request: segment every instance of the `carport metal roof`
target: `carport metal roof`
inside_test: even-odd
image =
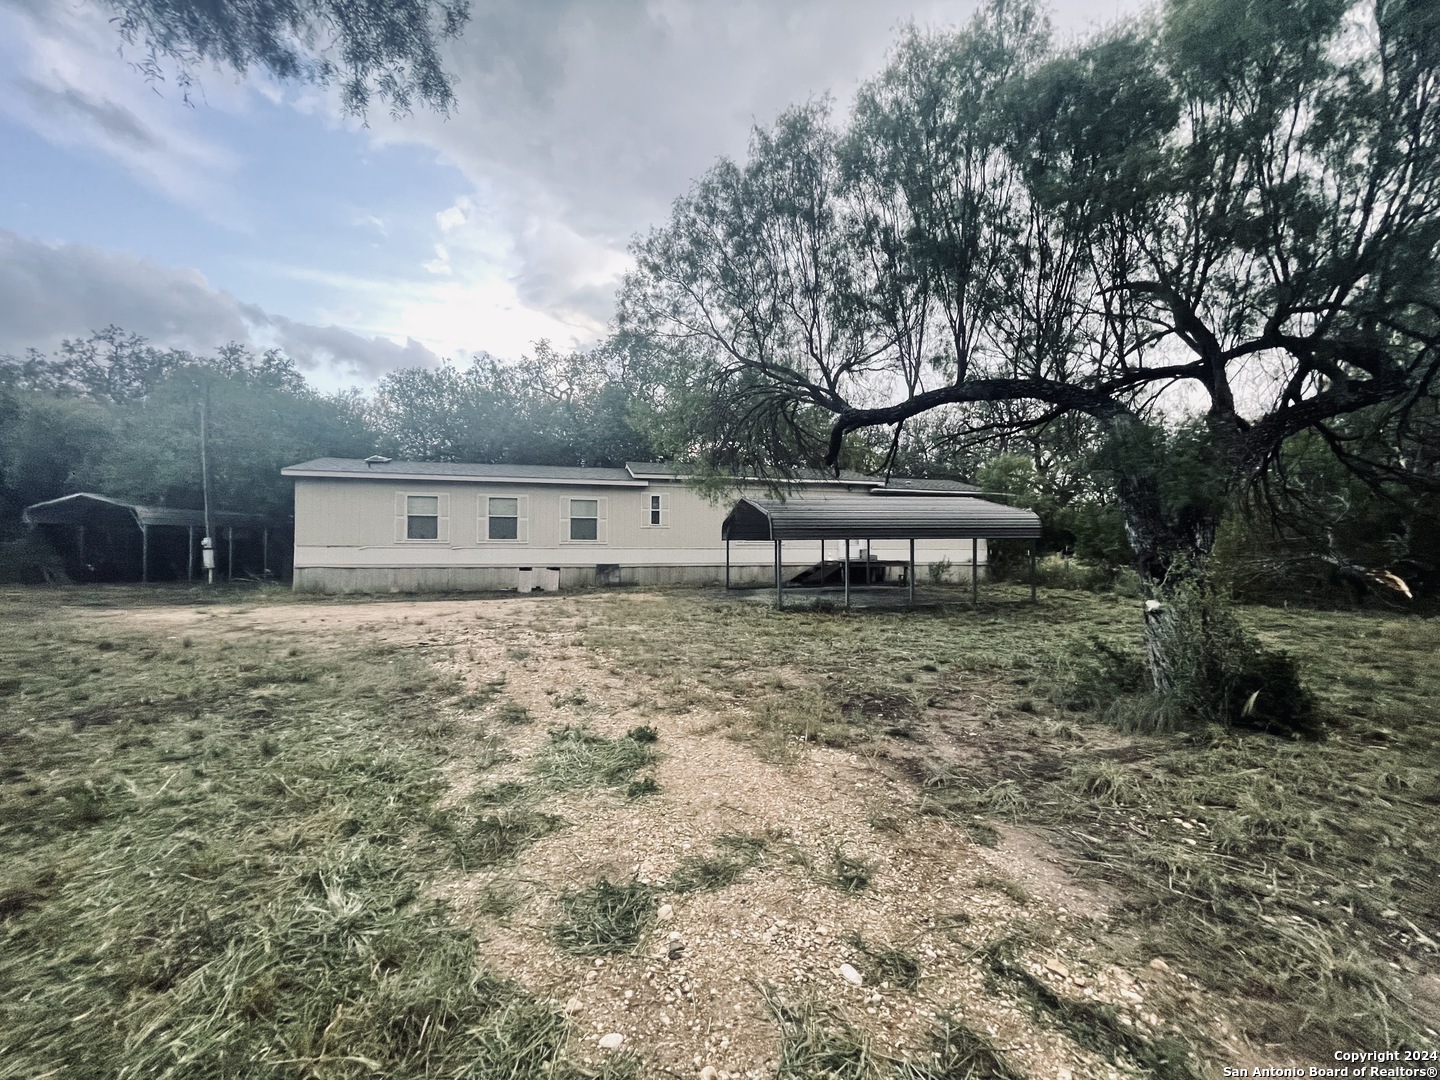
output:
[[[129,503],[102,495],[82,492],[31,505],[23,509],[22,520],[28,524],[88,524],[106,516],[123,516],[128,514],[139,527],[161,526],[203,527],[205,523],[204,511],[170,507],[158,507]],[[270,523],[263,516],[230,511],[211,511],[212,523],[219,526],[263,528]]]
[[[722,525],[722,540],[761,541],[844,539],[1035,539],[1041,535],[1041,522],[1035,513],[970,496],[912,496],[886,499],[865,496],[800,497],[782,500],[746,497],[739,501]]]

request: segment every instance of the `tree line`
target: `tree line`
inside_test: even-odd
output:
[[[259,513],[281,522],[292,514],[292,486],[279,475],[284,466],[319,456],[364,457],[374,453],[420,460],[610,466],[655,455],[637,390],[613,347],[564,353],[541,341],[519,363],[505,364],[483,355],[467,366],[403,369],[386,374],[372,391],[321,392],[310,386],[290,358],[275,350],[259,352],[232,343],[207,356],[156,347],[138,335],[110,327],[82,339],[67,340],[55,353],[0,357],[0,529],[14,537],[23,506],[83,490],[142,503],[195,508],[201,504],[200,409],[207,403],[213,504],[220,508]]]

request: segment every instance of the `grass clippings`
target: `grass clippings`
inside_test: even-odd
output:
[[[193,632],[178,641],[110,621],[100,633],[79,609],[12,601],[0,609],[0,665],[10,681],[0,707],[0,1075],[293,1079],[297,1076],[554,1080],[583,1074],[566,1060],[567,1026],[562,1014],[484,968],[472,938],[425,889],[460,857],[467,866],[503,859],[553,824],[535,815],[499,809],[473,820],[468,806],[445,806],[437,718],[473,707],[474,699],[411,653],[327,648],[323,638]]]
[[[462,872],[491,866],[513,857],[532,843],[563,825],[563,819],[524,807],[506,807],[482,815],[455,839],[456,857]]]
[[[1012,1067],[999,1049],[985,1036],[977,1032],[953,1015],[941,1014],[931,1038],[930,1057],[896,1062],[893,1074],[895,1080],[1028,1080],[1027,1074]]]
[[[921,975],[921,964],[917,957],[905,951],[886,944],[868,941],[862,935],[852,934],[847,939],[847,943],[861,955],[857,966],[868,984],[887,983],[891,986],[913,991],[919,984]]]
[[[683,858],[669,879],[669,885],[674,890],[681,893],[719,890],[740,881],[748,870],[762,861],[769,844],[767,836],[738,833],[726,833],[715,838],[715,845],[718,851],[709,855],[694,855]]]
[[[507,701],[500,704],[494,711],[494,718],[497,723],[516,726],[529,724],[533,722],[533,717],[528,708],[516,702]]]
[[[681,860],[668,882],[672,890],[682,893],[712,891],[722,889],[740,880],[750,865],[741,860],[723,856],[706,856],[688,856]]]
[[[602,878],[590,886],[564,894],[559,900],[562,917],[552,929],[552,938],[561,949],[580,955],[602,955],[628,952],[637,946],[654,921],[657,905],[655,889],[636,881],[619,885]]]
[[[549,740],[535,763],[533,771],[540,781],[554,790],[570,790],[595,785],[613,786],[629,782],[635,773],[653,764],[656,756],[649,740],[639,741],[631,735],[610,739],[599,735],[582,725],[570,725],[550,732]]]
[[[661,787],[656,779],[652,776],[648,776],[631,781],[626,790],[627,797],[631,799],[640,798],[651,795],[657,794],[661,791]]]
[[[776,1076],[782,1080],[873,1080],[878,1076],[884,1059],[874,1051],[870,1038],[835,1010],[811,997],[793,1001],[774,985],[764,984],[760,988],[764,1000],[781,1030],[780,1056]]]
[[[990,973],[1017,990],[1030,1002],[1038,1015],[1056,1024],[1077,1044],[1114,1060],[1122,1054],[1155,1080],[1200,1080],[1202,1074],[1193,1067],[1188,1048],[1178,1039],[1164,1037],[1148,1038],[1134,1029],[1133,1025],[1122,1022],[1115,1006],[1093,1000],[1061,996],[1016,960],[1017,943],[1010,939],[1002,939],[988,946],[986,953]]]
[[[827,870],[826,881],[834,887],[846,893],[856,893],[869,887],[873,874],[873,866],[868,862],[849,855],[842,846],[838,845],[831,852]]]

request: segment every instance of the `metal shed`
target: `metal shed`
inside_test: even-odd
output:
[[[917,494],[882,499],[872,495],[803,497],[785,500],[743,497],[723,522],[722,535],[727,547],[727,588],[730,541],[773,541],[775,548],[776,607],[783,606],[782,547],[784,540],[845,540],[844,578],[846,606],[850,606],[850,539],[902,539],[911,542],[907,579],[910,602],[914,601],[915,539],[1029,539],[1032,570],[1032,601],[1035,597],[1034,574],[1034,542],[1041,534],[1040,519],[1032,512],[959,493],[952,495]],[[977,544],[972,543],[972,604],[978,600]]]
[[[203,535],[206,523],[204,510],[151,506],[131,503],[98,494],[82,492],[27,506],[22,513],[22,521],[28,525],[72,525],[76,527],[77,553],[82,562],[86,555],[86,530],[138,527],[141,537],[141,582],[148,582],[150,567],[150,529],[155,528],[182,528],[187,530],[187,580],[194,576],[197,529]],[[237,512],[211,511],[211,527],[224,529],[228,547],[227,578],[233,578],[235,529],[261,532],[263,567],[269,570],[269,521],[262,516]]]

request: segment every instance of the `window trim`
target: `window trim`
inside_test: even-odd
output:
[[[670,525],[670,516],[669,497],[668,493],[650,492],[645,504],[643,528],[652,529],[668,529]],[[653,519],[658,515],[658,522]]]
[[[450,544],[450,492],[403,490],[396,492],[395,520],[395,541],[399,544],[446,545]],[[432,538],[410,537],[409,532],[410,517],[430,517],[422,514],[412,515],[409,511],[409,500],[415,497],[436,499],[436,536]]]
[[[608,544],[608,499],[603,496],[563,496],[560,502],[561,518],[559,539],[562,544],[574,544],[587,546]],[[594,519],[596,523],[596,539],[576,539],[571,536],[572,524],[575,516],[572,512],[573,502],[593,502],[597,505]],[[582,517],[588,520],[589,514]]]
[[[502,494],[482,494],[478,497],[477,516],[477,542],[482,545],[527,545],[529,541],[528,519],[529,515],[529,496],[521,494],[510,495]],[[513,500],[516,504],[516,538],[492,538],[489,534],[490,521],[493,515],[489,512],[491,499]],[[497,515],[505,518],[510,515]]]

